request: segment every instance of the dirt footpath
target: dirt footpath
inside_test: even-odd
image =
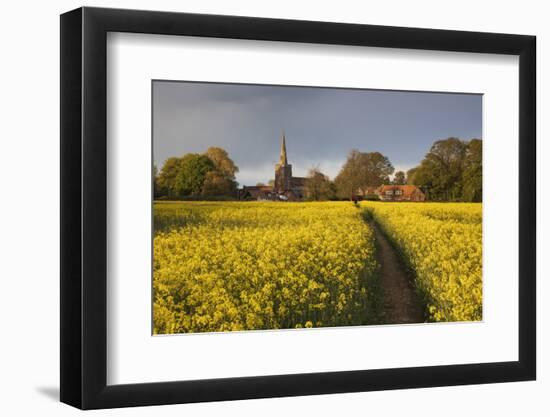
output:
[[[395,251],[376,223],[371,220],[370,225],[374,231],[377,244],[377,259],[380,265],[380,286],[382,290],[383,300],[383,307],[382,324],[388,324],[413,323],[420,323],[424,321],[423,311],[414,288]]]

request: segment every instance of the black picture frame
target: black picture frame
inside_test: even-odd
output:
[[[536,376],[536,118],[536,37],[530,36],[349,24],[179,13],[93,8],[83,7],[61,15],[61,311],[61,401],[82,409],[89,409],[321,394],[534,380]],[[107,180],[106,42],[108,32],[121,32],[329,44],[515,55],[519,56],[519,311],[519,361],[505,362],[265,376],[107,386],[107,303],[106,267],[107,225]]]

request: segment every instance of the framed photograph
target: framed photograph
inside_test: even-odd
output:
[[[61,15],[61,401],[82,409],[104,408],[534,380],[536,375],[536,338],[535,37],[531,36],[85,7]]]

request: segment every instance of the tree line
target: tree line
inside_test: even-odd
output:
[[[443,140],[436,141],[419,165],[407,171],[407,182],[418,186],[426,192],[430,200],[439,201],[451,201],[482,202],[482,141],[478,139],[472,139],[466,142],[454,137]]]
[[[396,172],[389,158],[378,152],[361,152],[353,149],[333,182],[317,169],[310,170],[306,182],[306,198],[314,200],[341,199],[353,199],[359,190],[366,192],[367,188],[388,184],[402,185],[407,184],[418,186],[427,196],[430,201],[449,201],[482,202],[482,142],[479,138],[465,141],[452,137],[447,139],[435,141],[419,165],[409,170],[406,174],[402,171]],[[393,173],[393,181],[389,179]]]
[[[238,168],[224,149],[217,147],[210,147],[204,154],[188,153],[181,157],[173,157],[166,160],[159,174],[154,171],[154,199],[173,199],[217,197],[235,198],[237,191],[237,183],[234,178]]]
[[[350,152],[345,163],[332,183],[327,176],[316,170],[310,170],[306,184],[306,193],[309,198],[314,200],[331,199],[352,199],[359,189],[365,192],[368,188],[388,184],[402,185],[407,184],[416,185],[427,195],[427,199],[434,201],[450,201],[481,202],[483,192],[482,169],[482,142],[479,138],[465,141],[452,137],[434,142],[418,166],[408,170],[406,174],[402,171],[396,172],[389,158],[378,152],[361,152],[355,149]],[[389,179],[393,173],[393,181]]]
[[[314,201],[352,199],[360,191],[386,184],[409,184],[418,186],[433,201],[459,201],[478,202],[482,201],[482,142],[479,138],[465,141],[453,137],[435,141],[418,166],[408,170],[406,174],[402,171],[396,172],[388,157],[378,152],[362,152],[355,149],[351,151],[337,176],[332,180],[316,167],[310,169],[305,181],[305,199]],[[155,173],[154,191],[156,199],[215,198],[237,198],[237,183],[234,178],[238,168],[223,148],[212,147],[202,154],[190,153],[178,158],[168,158],[159,174]],[[389,180],[393,173],[393,180]]]

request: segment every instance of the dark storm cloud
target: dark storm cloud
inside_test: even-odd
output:
[[[241,185],[267,181],[273,177],[274,164],[278,161],[281,130],[286,132],[289,163],[293,164],[293,172],[295,176],[305,175],[309,168],[317,166],[330,177],[334,177],[345,160],[347,153],[354,148],[363,151],[380,151],[389,158],[396,169],[407,169],[418,164],[435,140],[454,136],[462,139],[481,138],[482,118],[482,95],[425,93],[323,88],[155,81],[153,87],[153,122],[154,160],[159,169],[167,158],[191,152],[204,152],[209,146],[218,146],[227,150],[240,169],[237,179]]]

